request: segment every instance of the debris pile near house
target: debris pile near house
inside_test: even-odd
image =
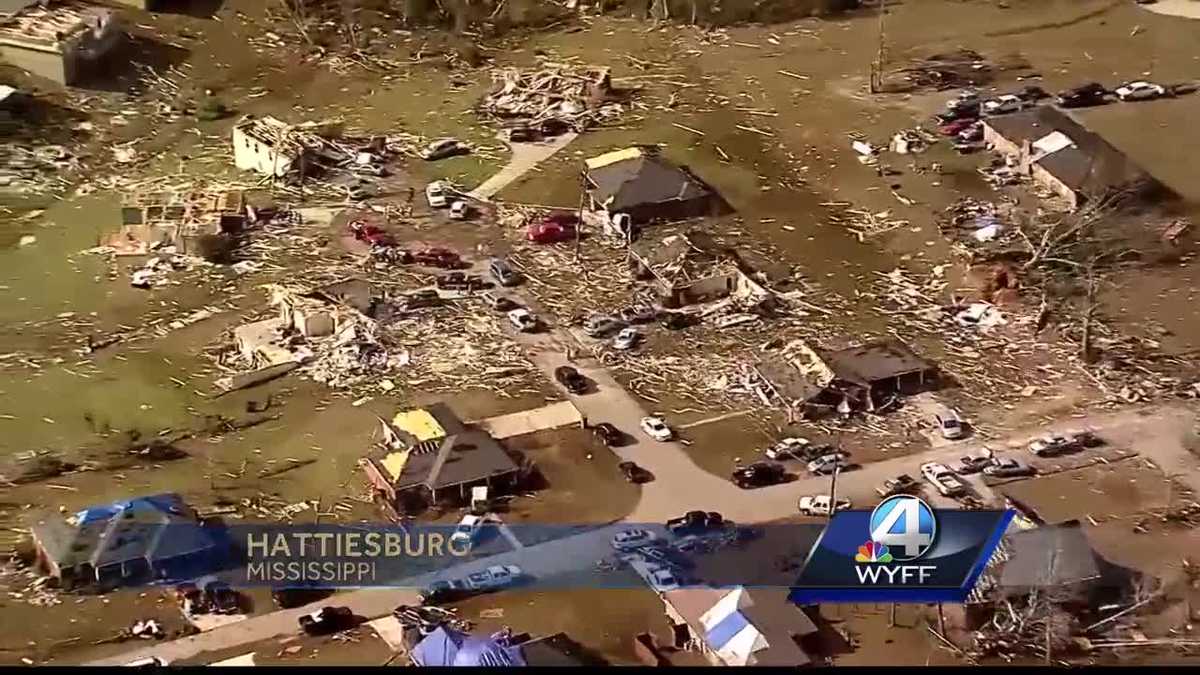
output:
[[[0,192],[30,193],[66,190],[70,184],[69,176],[80,169],[80,160],[66,148],[60,145],[34,145],[0,142]]]
[[[519,122],[538,129],[544,135],[556,135],[566,130],[582,131],[604,121],[616,118],[623,113],[624,107],[616,100],[609,69],[593,67],[578,68],[563,64],[548,63],[538,70],[503,69],[493,73],[494,89],[484,97],[480,108],[483,113],[504,120]]]
[[[1009,202],[996,203],[979,201],[968,197],[964,197],[945,209],[942,217],[938,219],[938,225],[943,235],[953,241],[961,242],[969,246],[988,244],[993,248],[1004,246],[1016,238],[1014,223],[1016,216],[1016,204]]]
[[[908,85],[910,89],[931,89],[939,91],[955,88],[980,86],[989,83],[993,77],[993,67],[980,53],[967,49],[960,49],[946,54],[934,54],[900,70],[898,74]]]

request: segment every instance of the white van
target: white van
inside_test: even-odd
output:
[[[933,415],[935,424],[940,433],[945,439],[952,440],[962,439],[965,435],[965,429],[960,416],[954,409],[946,406],[939,406],[935,411]]]

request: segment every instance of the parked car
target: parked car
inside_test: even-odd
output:
[[[613,348],[621,351],[629,350],[636,346],[642,339],[642,335],[636,328],[630,327],[626,327],[619,332],[613,340]]]
[[[787,473],[783,465],[772,462],[758,462],[736,469],[730,477],[736,486],[743,489],[749,489],[777,484],[782,482],[787,478]]]
[[[1144,81],[1133,81],[1116,88],[1115,93],[1119,101],[1149,100],[1166,96],[1168,91],[1160,85]]]
[[[373,246],[391,246],[395,244],[394,238],[388,233],[379,227],[359,220],[353,220],[348,225],[348,229],[357,241],[364,242]]]
[[[624,323],[615,317],[598,313],[587,318],[584,323],[583,328],[584,332],[590,337],[595,338],[604,338],[609,336],[625,327]]]
[[[565,388],[572,394],[580,394],[585,392],[589,381],[573,367],[566,365],[556,367],[554,374],[555,380]]]
[[[446,185],[440,181],[434,181],[427,185],[425,191],[428,203],[433,208],[442,208],[448,206],[448,189]]]
[[[506,259],[498,257],[489,259],[489,271],[491,274],[501,286],[508,287],[514,286],[520,283],[522,276],[511,265]]]
[[[400,299],[400,305],[403,310],[409,311],[426,307],[438,306],[443,301],[435,289],[421,289],[403,294]]]
[[[831,473],[836,469],[843,470],[849,466],[848,455],[843,452],[833,452],[814,459],[807,464],[807,470],[814,475],[823,475]]]
[[[981,102],[981,98],[977,90],[973,89],[964,89],[946,103],[946,109],[952,109],[960,107],[964,105],[978,104]]]
[[[335,606],[325,606],[318,610],[301,616],[298,621],[300,626],[305,633],[311,635],[326,635],[339,632],[353,627],[355,623],[355,617],[352,610],[347,607]]]
[[[671,440],[674,434],[671,428],[660,418],[656,416],[648,416],[641,419],[640,424],[641,429],[650,437],[657,441],[663,442]]]
[[[966,434],[966,430],[958,413],[952,408],[945,406],[938,406],[933,413],[933,420],[937,429],[944,439],[955,440],[963,438]]]
[[[441,290],[464,291],[470,292],[471,291],[484,288],[486,284],[478,276],[466,274],[462,272],[451,272],[438,276],[435,281],[436,287]]]
[[[643,563],[646,569],[642,576],[651,587],[658,593],[663,593],[680,588],[680,583],[673,571],[668,567],[653,563]],[[640,566],[634,565],[635,570]]]
[[[494,590],[514,585],[523,576],[523,572],[517,565],[496,565],[479,572],[469,574],[466,579],[466,584],[469,588],[480,591]]]
[[[968,126],[956,135],[956,144],[976,143],[982,140],[984,136],[983,126],[979,123],[975,123]]]
[[[1056,98],[1056,103],[1060,106],[1066,108],[1072,108],[1096,105],[1104,103],[1106,97],[1109,92],[1102,84],[1091,82],[1059,93]]]
[[[1005,94],[983,103],[982,110],[986,115],[1000,115],[1020,111],[1026,106],[1026,102],[1017,96],[1010,94]]]
[[[491,291],[482,293],[481,298],[487,306],[496,311],[501,311],[506,312],[518,307],[517,303],[507,296]]]
[[[618,467],[627,482],[635,484],[641,484],[651,482],[654,477],[649,471],[630,461],[623,461],[618,464]]]
[[[926,463],[920,467],[922,477],[936,488],[940,495],[951,497],[966,493],[966,484],[945,466],[939,463]]]
[[[474,590],[463,579],[451,579],[447,580],[438,580],[433,582],[419,593],[423,604],[438,604],[455,601],[474,594]]]
[[[486,517],[472,514],[466,514],[450,536],[450,541],[459,546],[469,546],[473,544],[483,526],[486,522]]]
[[[1036,474],[1036,469],[1030,465],[1013,458],[1003,457],[994,459],[991,465],[983,469],[984,475],[1000,478],[1030,476]]]
[[[811,445],[807,439],[796,437],[785,437],[769,448],[764,453],[768,459],[773,460],[792,459],[808,461],[804,454],[805,450]]]
[[[973,121],[977,120],[980,116],[980,104],[976,103],[971,105],[964,105],[949,109],[944,112],[934,115],[934,120],[939,126],[960,120]]]
[[[957,464],[954,468],[954,472],[963,475],[967,475],[980,472],[993,463],[993,456],[991,450],[985,450],[981,452],[967,455],[960,458]]]
[[[1033,102],[1048,98],[1049,94],[1041,87],[1036,85],[1026,85],[1013,94],[1024,101]]]
[[[623,444],[625,439],[623,434],[613,425],[607,422],[602,422],[592,427],[593,434],[603,442],[607,447],[615,447]]]
[[[527,309],[523,308],[519,308],[508,311],[507,316],[511,324],[520,332],[535,332],[538,328],[540,323],[537,317]]]
[[[295,587],[297,588],[283,588],[273,589],[271,593],[274,604],[281,609],[289,609],[303,606],[324,599],[333,593],[331,589]]]
[[[977,120],[972,118],[960,118],[941,125],[938,128],[939,133],[948,136],[956,136],[965,130],[977,124]]]
[[[448,214],[450,218],[458,220],[463,220],[467,218],[470,209],[468,204],[465,201],[457,200],[450,204],[450,206]]]
[[[896,495],[903,494],[914,494],[920,491],[919,481],[907,474],[901,474],[893,478],[885,480],[880,486],[876,488],[876,492],[881,498],[885,498]]]
[[[681,516],[670,519],[665,524],[668,531],[677,536],[684,536],[698,534],[708,531],[724,529],[727,523],[719,512],[708,512],[695,510],[688,512]]]
[[[658,315],[659,325],[668,330],[678,330],[686,328],[695,324],[698,320],[692,314],[683,312],[673,312],[667,311]]]
[[[534,243],[543,244],[549,244],[558,243],[569,239],[574,235],[574,231],[554,222],[544,221],[528,225],[526,235],[528,240]]]
[[[161,668],[170,665],[168,661],[156,656],[152,656],[134,660],[124,664],[123,667],[146,668]]]
[[[418,264],[439,268],[448,269],[455,269],[463,266],[460,256],[455,252],[445,248],[439,247],[429,247],[413,253],[413,261]]]
[[[831,512],[831,497],[827,495],[803,496],[798,500],[798,509],[801,514],[812,516],[821,516],[832,515],[835,511],[847,510],[851,508],[852,504],[850,500],[843,498],[837,499],[836,505]]]
[[[1080,439],[1075,436],[1053,435],[1047,435],[1030,442],[1029,449],[1035,456],[1044,457],[1051,457],[1067,453],[1083,447]]]
[[[639,324],[651,322],[656,318],[657,314],[656,310],[652,306],[645,304],[638,304],[621,310],[618,314],[618,318],[628,324]]]
[[[656,534],[648,530],[647,529],[630,529],[621,531],[614,535],[611,541],[612,547],[619,551],[627,551],[636,549],[656,543],[659,540]]]
[[[204,585],[203,591],[205,599],[214,612],[221,614],[233,614],[240,613],[242,608],[242,595],[225,582],[217,580],[213,580]]]
[[[457,139],[449,138],[442,138],[429,143],[420,153],[422,159],[428,161],[434,161],[446,158],[469,153],[470,148]]]
[[[504,134],[506,139],[510,142],[533,142],[539,140],[535,130],[527,126],[521,125],[505,129]]]

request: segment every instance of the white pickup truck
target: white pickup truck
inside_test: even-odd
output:
[[[941,495],[951,497],[963,494],[966,490],[966,484],[953,472],[943,464],[935,463],[928,463],[921,466],[921,473],[924,479],[934,486]]]

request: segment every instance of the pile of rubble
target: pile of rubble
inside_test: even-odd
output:
[[[0,191],[22,193],[56,191],[65,191],[71,184],[68,176],[77,173],[81,166],[79,159],[63,146],[57,145],[30,146],[13,143],[2,143],[0,150]]]
[[[1015,230],[1016,204],[1011,202],[996,203],[979,201],[968,197],[964,197],[945,209],[942,216],[938,221],[939,230],[950,240],[976,246],[989,243],[993,247],[1002,246],[1016,239]]]
[[[484,97],[480,107],[481,112],[496,118],[513,121],[535,128],[543,134],[552,135],[568,130],[582,131],[601,122],[616,118],[624,112],[623,106],[616,100],[608,68],[576,68],[563,64],[546,64],[542,69],[531,71],[510,68],[493,72],[494,89]]]

